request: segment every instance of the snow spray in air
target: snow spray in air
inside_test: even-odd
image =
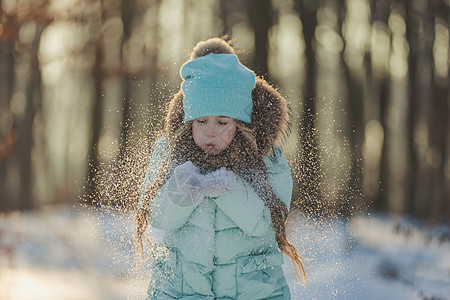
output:
[[[290,146],[293,151],[289,158],[294,182],[294,188],[290,216],[288,220],[288,232],[289,236],[303,254],[308,276],[308,286],[306,290],[296,283],[291,286],[294,296],[300,298],[345,298],[349,291],[355,292],[358,274],[352,274],[346,270],[350,268],[352,253],[354,249],[354,242],[348,233],[347,222],[352,215],[365,209],[367,205],[362,199],[362,171],[361,160],[354,146],[350,142],[350,138],[345,134],[349,131],[343,127],[341,118],[345,118],[345,110],[336,109],[342,101],[326,98],[314,99],[315,111],[309,111],[301,112],[302,116],[293,116],[293,120],[299,120],[291,128],[293,133],[288,143],[294,143],[295,147]],[[286,272],[290,272],[287,264]],[[350,130],[350,134],[355,133]]]
[[[92,211],[96,221],[105,250],[105,255],[109,255],[113,265],[110,266],[114,273],[122,277],[122,281],[127,282],[123,285],[133,287],[127,294],[133,299],[139,299],[145,294],[151,273],[148,262],[140,260],[133,249],[135,226],[134,222],[136,207],[141,190],[144,178],[150,159],[153,143],[157,137],[162,126],[161,122],[167,95],[171,95],[171,91],[166,91],[166,86],[157,86],[153,89],[155,93],[150,96],[152,100],[145,103],[137,103],[132,99],[119,104],[120,108],[113,108],[105,113],[107,119],[116,121],[104,126],[99,142],[96,157],[91,157],[89,162],[91,169],[81,201],[82,205]],[[118,289],[126,287],[116,286],[114,288]],[[126,115],[123,110],[127,110]]]
[[[324,98],[316,103],[323,106],[321,113],[308,116],[314,120],[314,127],[306,128],[301,123],[291,124],[292,137],[285,142],[296,144],[289,158],[293,176],[296,186],[292,201],[291,214],[288,220],[288,233],[290,240],[295,243],[306,260],[309,286],[305,289],[300,283],[289,263],[285,263],[285,272],[294,297],[307,296],[325,296],[332,297],[345,295],[346,291],[354,288],[348,278],[356,275],[346,274],[347,263],[341,256],[348,256],[352,250],[352,240],[347,234],[346,221],[350,215],[363,206],[358,205],[361,178],[358,171],[360,161],[354,157],[354,152],[330,105],[334,102]],[[121,269],[122,274],[138,285],[133,293],[144,295],[148,281],[157,280],[158,276],[153,276],[147,261],[139,263],[133,250],[134,238],[134,221],[136,204],[139,197],[146,169],[149,163],[152,145],[162,124],[157,122],[162,117],[155,117],[155,122],[150,122],[145,116],[143,107],[130,101],[132,117],[121,124],[128,129],[110,142],[111,147],[100,149],[100,156],[111,158],[107,160],[100,160],[94,167],[88,182],[96,187],[83,198],[84,202],[96,211],[99,226],[103,229],[105,245],[111,249],[116,268]],[[153,249],[154,260],[168,258],[166,248]],[[325,280],[328,288],[326,295],[320,288]],[[171,270],[167,270],[165,276],[171,277]],[[148,246],[144,251],[148,256],[150,250]],[[163,111],[159,105],[155,110]]]

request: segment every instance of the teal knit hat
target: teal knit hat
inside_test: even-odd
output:
[[[184,95],[183,103],[184,109],[184,123],[200,117],[211,116],[227,116],[247,123],[251,123],[251,116],[253,104],[251,94],[255,86],[255,74],[240,63],[236,55],[232,54],[217,54],[211,53],[188,62],[183,65],[180,71],[181,76],[184,80],[181,85]]]

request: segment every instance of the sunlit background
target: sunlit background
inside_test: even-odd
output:
[[[296,180],[292,209],[315,214],[350,216],[361,211],[372,211],[417,218],[431,224],[439,224],[450,220],[450,161],[449,30],[450,2],[446,0],[187,0],[0,0],[0,211],[6,212],[35,209],[54,204],[105,203],[131,208],[135,205],[156,132],[162,128],[165,106],[180,86],[179,68],[188,59],[189,51],[199,40],[226,35],[233,40],[242,62],[280,89],[287,98],[292,110],[291,133],[283,148],[290,162]]]
[[[321,196],[305,201],[305,206],[314,206],[314,202],[329,202],[348,197],[381,210],[411,214],[429,218],[443,218],[450,214],[449,105],[449,1],[348,0],[344,1],[181,1],[119,0],[85,1],[80,0],[30,1],[3,0],[0,30],[1,43],[0,134],[0,192],[2,209],[31,208],[46,204],[76,201],[85,191],[88,178],[104,163],[123,160],[130,151],[140,153],[141,166],[145,165],[155,130],[160,129],[165,104],[180,85],[179,68],[186,60],[190,49],[201,39],[228,34],[241,52],[241,60],[275,85],[288,97],[293,112],[292,133],[284,148],[300,173],[307,173],[321,183],[309,186]],[[295,205],[302,207],[302,199],[296,199]],[[308,181],[300,176],[299,181]]]

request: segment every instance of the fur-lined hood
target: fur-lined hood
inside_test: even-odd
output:
[[[244,125],[255,132],[256,140],[259,151],[263,156],[268,154],[275,146],[280,144],[287,135],[289,128],[289,120],[290,116],[288,103],[282,95],[264,79],[257,77],[255,87],[252,92],[253,107],[252,114],[252,122]],[[183,124],[184,113],[183,108],[183,92],[180,90],[172,99],[169,105],[168,112],[166,119],[165,132],[169,136],[175,133]]]

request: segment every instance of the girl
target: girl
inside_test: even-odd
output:
[[[215,38],[197,44],[191,55],[191,60],[182,66],[180,72],[183,82],[180,90],[170,102],[163,135],[156,141],[139,202],[136,223],[137,246],[143,251],[143,236],[148,225],[164,230],[163,239],[152,244],[153,272],[147,295],[150,299],[290,299],[290,292],[282,272],[283,252],[290,258],[299,277],[304,279],[305,274],[299,253],[293,244],[287,240],[285,226],[292,193],[292,179],[288,162],[278,146],[287,133],[289,118],[289,110],[285,99],[270,85],[240,63],[231,46],[223,39]]]

